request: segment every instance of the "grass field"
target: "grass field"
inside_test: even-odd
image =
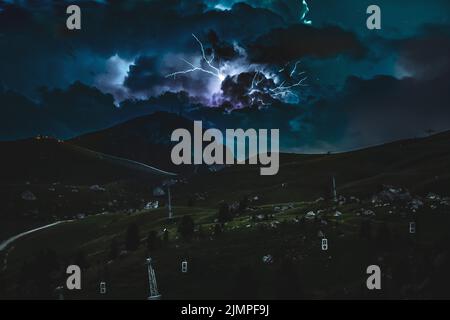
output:
[[[425,209],[412,216],[389,212],[388,207],[372,207],[372,239],[360,238],[361,221],[369,218],[359,215],[361,204],[346,204],[336,208],[343,214],[339,217],[334,217],[336,203],[324,201],[320,203],[301,202],[292,204],[293,208],[276,213],[273,208],[280,205],[258,206],[255,211],[243,213],[225,225],[223,233],[214,236],[213,231],[216,210],[200,208],[174,207],[175,217],[168,222],[166,209],[149,210],[129,215],[121,213],[98,215],[59,225],[36,233],[16,241],[8,251],[7,268],[3,274],[3,280],[7,285],[3,293],[5,298],[21,297],[21,271],[24,263],[43,250],[50,250],[56,252],[59,266],[51,276],[52,286],[65,285],[64,266],[70,264],[80,251],[84,252],[88,267],[82,268],[82,291],[65,291],[65,298],[107,299],[146,299],[148,292],[145,258],[150,255],[153,259],[159,287],[164,299],[176,299],[285,298],[289,299],[306,298],[401,298],[432,297],[436,292],[432,284],[417,292],[420,282],[433,276],[422,269],[416,276],[403,280],[415,290],[406,291],[395,270],[403,265],[410,271],[427,266],[424,254],[431,254],[450,227],[450,215],[442,208],[433,210]],[[125,229],[132,223],[137,223],[142,240],[139,248],[131,252],[123,252],[114,260],[108,259],[111,242],[115,237],[124,251]],[[366,267],[371,264],[386,265],[384,277],[385,290],[375,295],[365,289]],[[180,238],[177,232],[177,225],[182,215],[192,215],[197,229],[200,225],[205,234],[200,237],[198,231],[190,242]],[[151,252],[147,248],[145,239],[150,230],[161,231],[165,228],[169,229],[169,241]],[[388,224],[390,232],[385,247],[380,244],[380,224]],[[323,210],[318,219],[302,220],[303,215],[312,210]],[[322,251],[318,230],[323,232],[329,243],[328,251]],[[418,234],[409,234],[409,223],[412,219],[418,223]],[[99,281],[107,281],[107,294],[99,295]],[[185,258],[188,263],[188,273],[181,273],[181,263]],[[274,258],[272,263],[263,263],[263,256],[270,255]],[[256,222],[251,216],[269,215]]]

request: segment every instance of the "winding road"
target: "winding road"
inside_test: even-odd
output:
[[[72,220],[67,220],[63,221],[60,221],[30,230],[16,235],[0,243],[0,252],[4,251],[8,246],[9,245],[18,239],[29,234],[57,225],[62,223],[74,221]]]

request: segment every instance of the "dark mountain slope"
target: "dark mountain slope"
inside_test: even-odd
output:
[[[170,159],[170,152],[174,143],[171,143],[170,138],[173,131],[178,128],[185,128],[191,131],[193,126],[192,121],[186,119],[171,113],[158,112],[151,115],[140,117],[105,130],[80,136],[69,141],[70,143],[97,151],[134,160],[154,166],[164,170],[175,171],[182,171],[182,167],[178,167],[173,165]]]

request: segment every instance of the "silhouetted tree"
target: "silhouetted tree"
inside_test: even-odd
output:
[[[365,219],[361,221],[360,228],[360,238],[363,239],[369,240],[371,239],[372,229],[372,225],[370,220],[369,219]]]
[[[386,222],[382,222],[379,226],[377,230],[376,241],[376,245],[377,243],[378,247],[384,250],[389,249],[392,243],[392,241],[391,232],[387,223]]]
[[[111,242],[110,246],[109,259],[113,260],[117,258],[119,253],[119,247],[118,242],[116,238],[114,238]]]
[[[191,207],[195,206],[195,196],[190,196],[188,200],[188,206]]]
[[[194,232],[194,222],[190,215],[185,215],[181,220],[178,226],[178,232],[184,239],[189,240],[191,239]]]
[[[127,251],[132,251],[136,250],[139,246],[140,242],[139,231],[138,225],[135,223],[131,223],[133,224],[130,224],[127,230],[125,243]]]
[[[232,215],[231,215],[228,203],[224,202],[221,202],[219,206],[218,217],[219,222],[226,222],[231,220],[232,219]]]
[[[221,234],[223,230],[222,231],[222,227],[221,224],[217,223],[216,223],[214,227],[214,235],[216,235],[216,236]]]
[[[207,236],[205,231],[202,225],[200,225],[198,229],[198,238],[201,240],[205,239],[206,237]]]
[[[166,229],[164,229],[163,238],[164,243],[167,244],[169,241],[169,231]]]
[[[74,260],[74,264],[79,266],[82,269],[86,269],[90,266],[85,254],[82,250],[79,250],[76,255]]]
[[[160,239],[158,236],[156,231],[152,230],[151,230],[148,235],[147,240],[147,247],[149,251],[152,251],[157,249],[160,245]]]
[[[239,211],[241,213],[245,211],[247,209],[249,201],[247,196],[243,196],[239,202],[238,212]]]

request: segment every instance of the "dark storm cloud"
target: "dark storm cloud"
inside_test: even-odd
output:
[[[275,101],[268,109],[246,108],[229,113],[225,108],[213,108],[192,104],[187,92],[169,93],[143,100],[125,100],[120,109],[114,106],[112,96],[102,93],[96,89],[77,84],[64,91],[54,90],[44,92],[43,104],[37,105],[22,96],[10,92],[0,94],[0,98],[8,108],[7,116],[2,117],[2,136],[11,138],[24,137],[39,134],[48,134],[64,138],[110,126],[134,117],[158,111],[165,111],[179,113],[192,120],[203,120],[206,126],[221,128],[279,128],[281,136],[280,147],[285,151],[318,152],[346,150],[398,139],[424,135],[430,129],[437,131],[449,129],[450,109],[450,94],[447,89],[450,74],[446,73],[430,81],[423,81],[410,78],[400,79],[384,76],[368,80],[354,77],[350,78],[342,91],[337,94],[335,98],[323,99],[308,105],[293,105]],[[22,118],[24,113],[30,116],[30,121],[24,122]]]
[[[307,57],[326,58],[342,54],[347,54],[356,59],[362,59],[367,50],[364,46],[352,32],[347,31],[335,26],[330,26],[318,29],[314,27],[301,24],[295,24],[285,28],[280,28],[274,29],[265,34],[260,36],[253,42],[249,45],[251,61],[262,63],[281,63]]]
[[[386,41],[397,54],[397,68],[409,76],[399,79],[389,76],[379,76],[372,79],[364,79],[357,77],[349,77],[347,83],[336,99],[332,99],[322,103],[334,106],[342,112],[347,120],[347,132],[342,138],[344,149],[353,146],[364,146],[398,139],[425,135],[428,130],[439,131],[450,129],[450,92],[447,87],[450,80],[450,28],[446,26],[435,26],[427,26],[418,36],[411,38]]]
[[[1,111],[1,127],[0,136],[2,140],[32,137],[40,134],[63,138],[73,136],[79,133],[99,129],[116,123],[121,116],[126,114],[119,115],[118,109],[114,106],[112,95],[104,94],[97,89],[76,82],[65,90],[42,88],[40,90],[41,100],[37,103],[22,95],[11,91],[0,92]]]
[[[450,92],[447,87],[450,80],[450,70],[447,69],[431,80],[423,80],[411,78],[398,79],[388,76],[379,76],[369,80],[356,77],[350,77],[343,89],[330,98],[325,98],[309,104],[294,105],[275,103],[268,109],[258,110],[254,108],[249,108],[232,113],[227,117],[212,117],[209,112],[204,118],[217,124],[248,128],[280,128],[281,139],[280,144],[282,150],[305,152],[311,152],[342,151],[369,146],[395,140],[423,136],[431,132],[437,132],[450,129]]]
[[[432,79],[449,70],[450,70],[450,26],[435,25],[431,25],[424,28],[423,32],[416,37],[393,41],[391,41],[391,45],[398,53],[400,57],[398,63],[405,71],[416,78],[425,79]]]
[[[180,113],[193,120],[201,120],[220,128],[280,128],[283,150],[311,151],[341,150],[423,134],[428,129],[441,130],[449,128],[449,96],[447,88],[449,80],[449,44],[446,27],[436,27],[416,34],[417,25],[442,18],[449,1],[440,0],[426,6],[434,12],[423,12],[425,0],[410,0],[404,10],[409,13],[406,17],[398,4],[381,0],[384,15],[383,30],[377,33],[385,46],[379,48],[379,60],[375,66],[366,52],[374,48],[365,25],[365,2],[324,0],[308,1],[313,27],[298,24],[302,1],[277,0],[215,1],[187,0],[111,1],[77,1],[82,10],[82,31],[70,32],[65,28],[66,6],[73,1],[20,1],[18,5],[0,1],[0,81],[6,89],[0,92],[0,138],[6,139],[44,134],[66,137],[107,127],[134,117],[160,110]],[[167,78],[167,74],[187,68],[181,57],[193,62],[200,55],[198,43],[192,37],[193,32],[204,43],[208,55],[213,51],[218,62],[234,62],[239,56],[241,47],[249,53],[251,62],[264,63],[268,71],[273,71],[286,62],[300,59],[309,76],[308,87],[299,89],[300,104],[290,104],[268,99],[270,104],[260,109],[251,107],[251,100],[246,91],[251,84],[252,71],[245,69],[237,75],[226,78],[221,87],[227,100],[247,108],[229,112],[226,107],[208,108],[203,100],[196,99],[208,90],[209,78],[199,72]],[[342,89],[340,79],[345,79],[352,73],[359,77],[350,77]],[[228,9],[222,11],[213,9],[219,2]],[[327,73],[327,83],[333,89],[325,90],[324,78]],[[123,103],[117,108],[112,94]],[[370,79],[375,74],[393,75],[397,77],[381,76]],[[398,23],[400,16],[410,22]],[[406,74],[413,78],[398,79]],[[385,40],[394,34],[396,40]],[[329,22],[342,27],[327,26]],[[264,87],[269,88],[274,85],[268,83]]]
[[[191,33],[206,34],[212,29],[217,31],[220,35],[237,39],[253,36],[285,23],[283,18],[269,10],[261,8],[254,8],[243,3],[236,4],[228,11],[207,11],[201,0],[170,0],[134,1],[105,1],[106,4],[86,1],[79,3],[83,14],[82,19],[82,30],[78,32],[71,32],[66,30],[65,25],[67,2],[53,2],[49,10],[46,6],[41,8],[41,14],[45,14],[46,20],[41,19],[26,8],[12,5],[5,6],[3,15],[16,22],[10,31],[15,33],[17,24],[29,33],[42,31],[50,29],[58,30],[60,36],[64,37],[77,47],[88,47],[96,53],[109,54],[118,50],[123,53],[133,55],[137,52],[153,47],[169,49],[178,47],[182,44],[190,43]],[[18,21],[14,17],[18,15],[26,16]],[[242,21],[246,22],[246,27],[242,28]]]
[[[337,145],[339,149],[347,149],[366,146],[404,138],[423,136],[428,130],[439,131],[450,129],[450,93],[448,89],[448,84],[450,80],[450,73],[447,69],[447,72],[429,81],[423,81],[411,78],[398,79],[388,76],[381,76],[368,80],[353,77],[349,79],[346,85],[338,98],[320,102],[326,106],[340,111],[345,120],[346,133],[341,136],[341,140]]]
[[[199,73],[191,74],[181,74],[170,77],[167,75],[177,70],[184,70],[191,67],[179,57],[172,56],[170,60],[170,68],[168,62],[163,60],[160,56],[141,56],[135,59],[134,64],[130,66],[129,71],[124,80],[123,86],[133,96],[137,96],[143,99],[150,97],[156,97],[168,91],[175,92],[188,90],[192,96],[202,97],[205,93],[205,89],[211,76]]]
[[[307,5],[301,0],[225,0],[221,1],[213,0],[205,0],[205,2],[209,8],[232,8],[232,6],[238,3],[245,3],[253,7],[257,8],[261,8],[268,9],[274,12],[283,17],[286,21],[291,22],[299,22],[302,14],[305,12]]]
[[[275,104],[270,110],[241,112],[245,117],[230,115],[235,123],[249,127],[258,123],[263,126],[281,128],[282,138],[281,146],[286,150],[295,150],[305,152],[342,151],[407,138],[423,136],[430,132],[437,132],[450,129],[450,92],[447,87],[450,82],[450,28],[446,26],[428,26],[417,37],[397,40],[385,40],[389,43],[390,51],[397,56],[397,68],[403,69],[411,77],[399,78],[382,75],[367,79],[353,76],[349,77],[342,89],[326,98],[300,105]],[[273,115],[270,120],[263,115]]]
[[[134,92],[145,91],[152,87],[161,83],[165,79],[159,72],[159,63],[156,57],[140,56],[142,57],[137,58],[134,65],[130,66],[128,74],[124,82],[125,86]]]
[[[182,113],[190,103],[188,94],[184,92],[172,93],[168,92],[156,97],[152,97],[146,100],[125,100],[120,108],[116,107],[112,95],[103,93],[95,87],[91,87],[81,83],[77,82],[65,89],[66,90],[41,88],[39,102],[35,102],[20,94],[9,90],[0,90],[1,115],[0,120],[0,140],[11,140],[32,137],[38,135],[47,135],[63,139],[73,137],[83,133],[99,130],[133,118],[158,111],[162,111]]]
[[[206,53],[209,55],[213,54],[218,61],[218,62],[232,60],[236,58],[240,55],[233,45],[227,42],[220,39],[218,35],[214,30],[210,30],[207,35],[208,41],[211,45],[212,48]]]
[[[66,16],[64,2],[56,1],[52,2],[31,2],[36,5],[31,8],[1,2],[0,6],[4,9],[0,12],[0,72],[3,84],[9,88],[28,95],[36,94],[38,86],[65,87],[77,80],[82,81],[92,79],[94,74],[103,71],[104,57],[92,55],[87,45],[77,47],[76,42],[77,36],[69,33],[65,26]],[[85,5],[94,5],[90,3]]]
[[[222,82],[221,89],[223,93],[224,104],[230,107],[249,108],[257,108],[262,106],[260,105],[270,105],[275,102],[275,98],[270,95],[270,90],[275,88],[276,86],[273,79],[266,78],[264,74],[253,72],[244,72],[227,78]]]
[[[220,59],[231,59],[235,54],[228,40],[249,39],[273,27],[282,26],[286,23],[283,18],[270,10],[262,8],[254,8],[243,3],[236,4],[228,11],[208,11],[202,1],[190,0],[118,1],[111,0],[104,3],[89,1],[78,2],[82,11],[82,29],[78,31],[68,31],[65,26],[67,15],[65,10],[69,2],[61,1],[50,1],[36,2],[32,8],[25,6],[1,2],[0,21],[0,71],[4,85],[11,89],[20,91],[28,95],[35,94],[37,87],[43,85],[63,88],[78,80],[91,85],[95,83],[97,75],[106,71],[107,59],[117,54],[123,59],[131,60],[139,56],[161,56],[168,52],[190,54],[198,53],[198,46],[192,39],[192,33],[205,40],[209,37],[218,53]],[[245,29],[241,26],[245,20]]]
[[[246,106],[250,106],[251,104],[250,98],[248,94],[250,88],[255,74],[254,72],[246,72],[238,74],[232,77],[227,77],[222,83],[221,89],[222,89],[224,96],[228,98],[230,102],[234,105]]]

